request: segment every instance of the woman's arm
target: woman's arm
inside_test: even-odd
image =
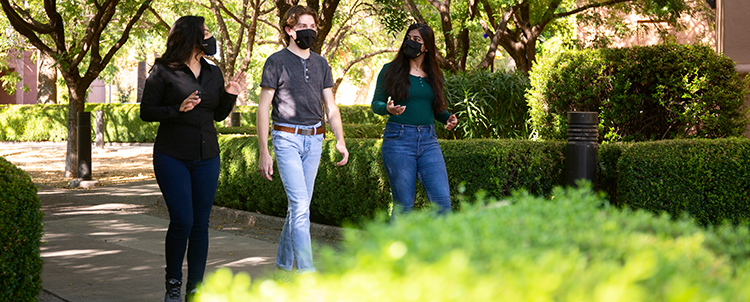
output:
[[[387,106],[387,97],[385,91],[385,81],[384,77],[386,66],[384,66],[379,73],[377,79],[376,86],[371,105],[371,108],[373,112],[379,115],[388,115]]]
[[[160,70],[161,66],[155,64],[149,76],[146,80],[142,97],[140,108],[140,118],[144,121],[148,122],[161,121],[176,117],[180,110],[181,105],[172,105],[174,106],[163,105],[163,96],[165,88],[165,84],[163,79],[160,75]]]
[[[214,120],[219,121],[226,119],[234,107],[238,96],[246,86],[246,74],[241,71],[233,76],[235,77],[224,87],[223,78],[220,86],[225,88],[221,90],[219,104],[214,113]]]

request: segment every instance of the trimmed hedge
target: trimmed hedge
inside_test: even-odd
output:
[[[553,186],[563,183],[564,171],[564,143],[505,140],[473,140],[469,141],[440,141],[446,162],[451,190],[454,201],[463,183],[467,193],[472,194],[481,189],[488,188],[490,194],[496,196],[508,195],[512,190],[524,188],[536,194],[549,194]],[[383,169],[380,154],[381,139],[347,139],[347,148],[350,153],[350,161],[345,167],[337,167],[333,165],[341,158],[335,147],[335,140],[326,138],[311,207],[311,221],[333,225],[341,225],[347,221],[356,223],[373,218],[376,212],[388,210],[391,201],[390,188],[387,177]],[[283,217],[286,213],[287,201],[281,182],[278,176],[270,183],[257,173],[257,137],[228,136],[220,138],[222,164],[216,201],[219,205]],[[422,187],[418,183],[416,207],[429,207],[426,196]]]
[[[345,221],[359,222],[359,220],[373,217],[377,211],[387,209],[390,201],[390,190],[380,163],[379,153],[380,141],[363,139],[347,139],[347,148],[350,153],[349,163],[341,168],[334,165],[340,159],[340,155],[335,149],[335,140],[328,139],[324,141],[321,161],[316,180],[314,197],[311,203],[311,221],[333,225],[340,225]],[[258,146],[256,137],[238,136],[222,136],[220,140],[222,162],[216,199],[217,205],[283,217],[287,210],[287,198],[274,160],[274,170],[273,181],[266,181],[257,171]],[[269,145],[272,155],[274,150]]]
[[[67,107],[64,105],[0,105],[0,141],[62,141],[67,139]]]
[[[345,139],[354,138],[381,138],[383,133],[384,125],[382,124],[344,124],[342,125],[345,135]],[[246,127],[229,127],[217,128],[217,132],[220,134],[226,134],[257,135],[257,131],[255,126],[248,126]],[[325,134],[327,138],[334,138],[333,132],[331,130],[330,126],[327,126]]]
[[[485,204],[482,199],[460,212],[437,219],[426,213],[416,213],[394,224],[380,222],[368,224],[364,232],[348,231],[340,251],[325,250],[317,273],[293,277],[291,286],[278,285],[274,280],[252,279],[243,272],[234,277],[227,267],[207,276],[197,301],[300,301],[314,297],[321,301],[632,301],[745,301],[750,300],[750,231],[746,225],[739,227],[724,226],[710,230],[703,229],[691,221],[683,219],[674,221],[665,216],[657,217],[643,211],[632,212],[607,206],[607,201],[590,194],[586,189],[566,191],[555,189],[550,200],[519,193],[502,202]]]
[[[0,133],[0,141],[63,141],[67,139],[68,105],[2,105],[0,109],[0,125],[3,129]],[[139,116],[139,104],[86,104],[84,110],[92,113],[92,142],[95,138],[95,116],[93,111],[100,110],[104,112],[105,129],[104,142],[153,142],[158,128],[158,123],[147,123],[142,121]]]
[[[599,149],[599,157],[597,189],[607,194],[614,205],[667,213],[677,218],[689,213],[701,224],[717,224],[727,220],[737,223],[750,219],[750,139],[719,139],[715,140],[681,140],[658,142],[602,144]],[[483,189],[489,196],[502,197],[515,190],[524,189],[541,196],[549,196],[552,188],[565,183],[565,142],[536,142],[521,140],[466,140],[460,141],[440,140],[446,163],[454,208],[459,208],[458,197],[462,191],[470,196]],[[333,166],[340,156],[335,150],[335,141],[329,137],[324,144],[323,156],[311,208],[312,221],[333,225],[341,225],[347,221],[356,223],[373,218],[376,212],[388,210],[391,199],[388,180],[383,170],[380,155],[380,139],[346,139],[350,155],[350,163],[342,168]],[[279,216],[286,216],[286,197],[279,179],[272,182],[264,181],[257,172],[257,138],[242,136],[221,137],[222,165],[217,203],[225,206]],[[423,188],[418,183],[416,208],[426,208],[430,206]]]
[[[63,141],[67,139],[67,105],[0,105],[0,141]],[[104,113],[105,129],[104,142],[154,142],[159,124],[143,122],[139,116],[139,104],[86,104],[85,111],[92,112],[92,142],[95,138],[95,122],[94,111],[101,109]],[[378,138],[381,134],[386,119],[372,113],[369,106],[356,105],[352,106],[339,106],[345,126],[346,137],[367,138]],[[237,106],[236,111],[241,113],[240,117],[242,127],[255,127],[255,123],[257,108],[253,106]],[[215,126],[220,133],[232,134],[255,133],[250,128],[223,130],[224,122],[215,122]]]
[[[599,129],[600,139],[607,141],[641,141],[683,138],[716,138],[741,136],[748,124],[748,109],[744,105],[744,100],[749,91],[750,78],[742,79],[736,71],[732,60],[706,46],[665,44],[656,46],[575,51],[563,53],[539,62],[530,74],[532,87],[526,96],[531,107],[532,127],[537,136],[544,139],[564,139],[567,131],[567,111],[598,111],[600,119]]]
[[[43,230],[41,204],[36,194],[38,190],[33,184],[29,176],[2,157],[0,157],[0,247],[0,301],[36,301],[38,294],[42,288],[41,283],[42,259],[40,255],[40,246]]]
[[[617,180],[616,197],[618,203],[635,208],[644,209],[659,213],[664,212],[677,216],[688,214],[702,224],[718,224],[726,220],[736,223],[750,219],[750,139],[720,139],[718,140],[678,140],[635,144],[623,147],[617,163]]]

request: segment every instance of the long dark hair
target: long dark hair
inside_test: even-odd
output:
[[[177,68],[189,60],[194,48],[197,47],[205,53],[205,48],[202,44],[204,37],[204,18],[200,16],[183,16],[174,23],[167,38],[167,48],[163,55],[155,60],[155,63],[159,63],[164,64],[173,69]]]
[[[395,58],[390,64],[385,73],[385,85],[386,95],[391,97],[395,101],[407,99],[409,96],[408,92],[410,87],[409,74],[410,68],[409,59],[404,54],[406,35],[413,30],[418,30],[427,49],[427,52],[423,53],[424,58],[422,67],[427,75],[427,82],[431,87],[435,96],[432,105],[433,113],[440,113],[446,110],[446,102],[443,91],[443,75],[437,61],[435,38],[433,30],[426,24],[417,23],[410,26],[407,30],[400,48]]]

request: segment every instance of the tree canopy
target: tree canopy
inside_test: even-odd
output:
[[[87,1],[79,0],[58,2],[53,0],[16,2],[9,0],[0,0],[3,11],[14,29],[23,36],[38,50],[55,59],[67,86],[69,95],[68,133],[65,177],[76,177],[78,157],[77,138],[77,126],[78,112],[83,112],[87,89],[127,40],[134,25],[149,6],[152,0],[103,0]],[[43,10],[36,9],[43,6]]]
[[[467,70],[469,62],[473,62],[476,69],[485,69],[491,66],[498,49],[502,48],[514,59],[517,69],[527,73],[536,59],[537,47],[540,40],[553,35],[566,25],[560,23],[567,18],[576,16],[578,23],[623,30],[622,16],[633,13],[678,26],[680,15],[691,12],[685,0],[457,0],[375,0],[383,9],[382,21],[391,31],[397,31],[414,21],[431,25],[441,35],[445,53],[441,58],[442,67],[452,71]]]

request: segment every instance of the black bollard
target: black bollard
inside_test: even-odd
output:
[[[580,179],[586,179],[594,186],[596,186],[598,155],[598,112],[568,112],[568,137],[566,154],[567,164],[567,184],[571,186],[576,186],[576,181]]]
[[[240,117],[240,112],[231,112],[230,115],[230,127],[239,127],[241,126]]]
[[[91,146],[91,112],[78,112],[78,179],[85,180],[92,180],[92,174],[91,163],[92,159]]]

